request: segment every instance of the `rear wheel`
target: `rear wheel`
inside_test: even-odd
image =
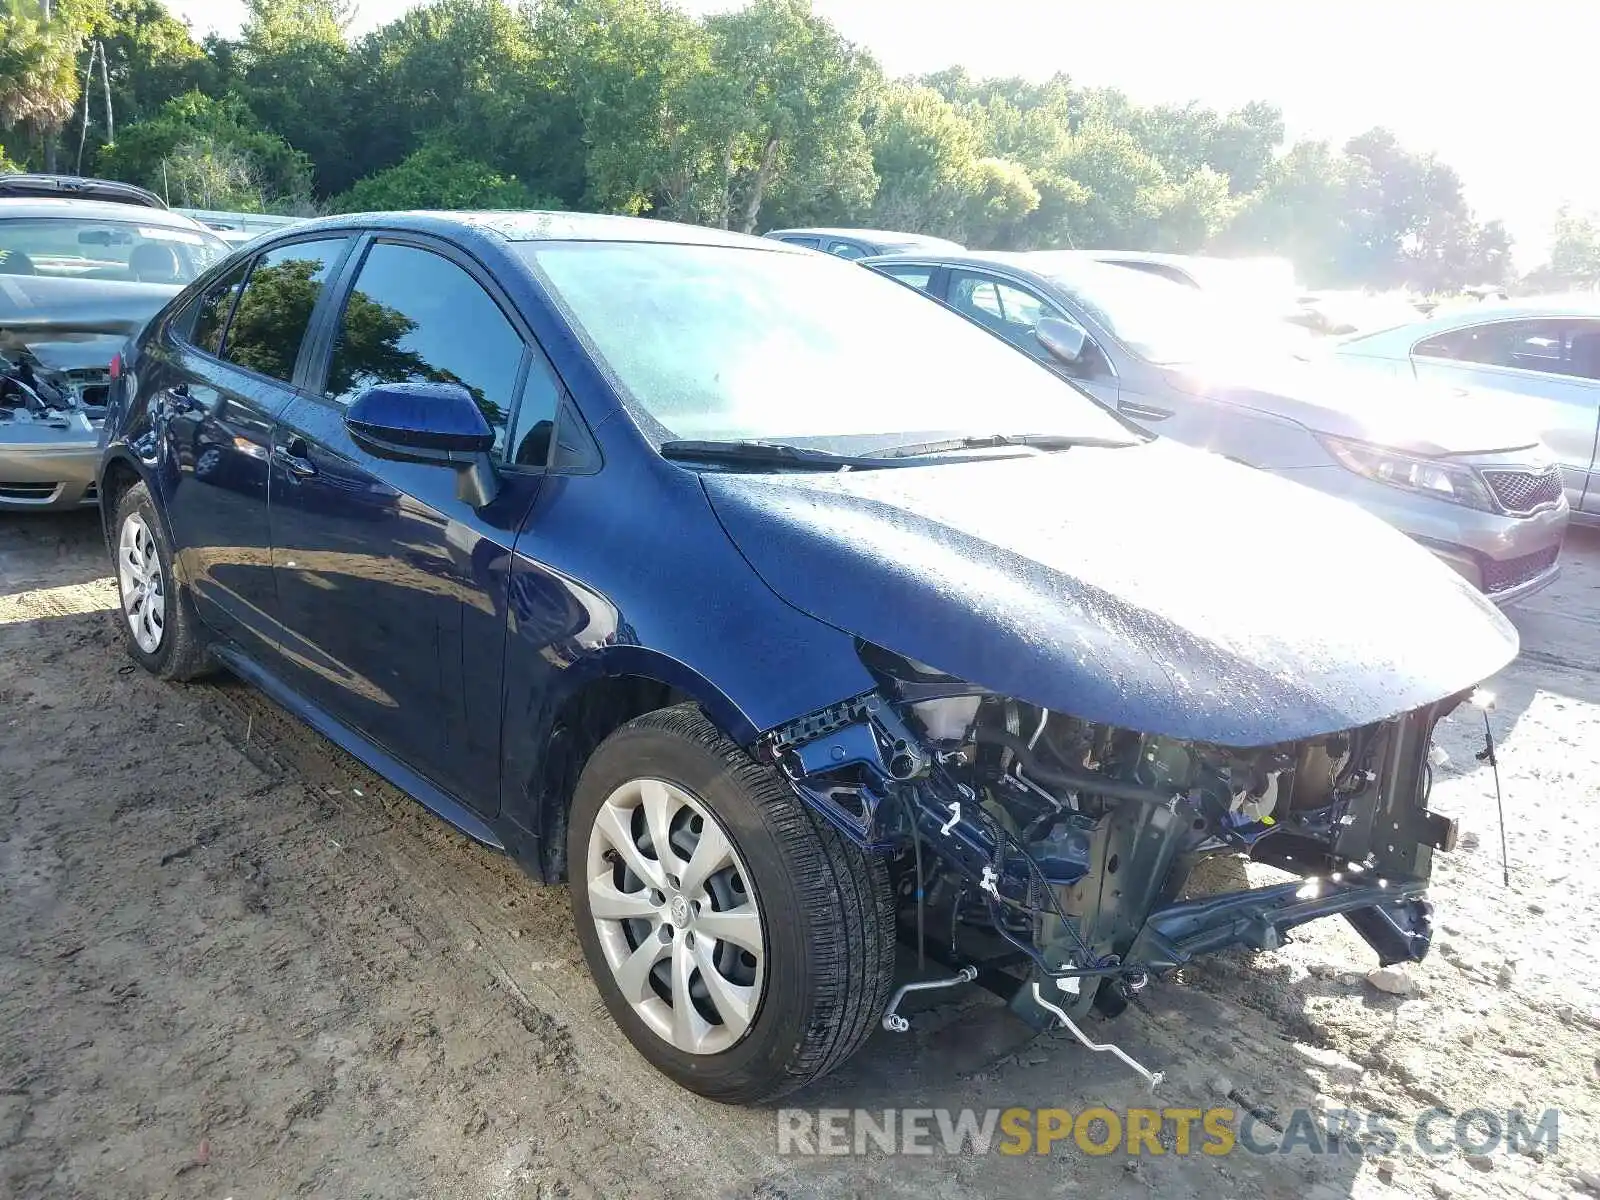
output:
[[[206,673],[209,668],[202,629],[185,591],[177,583],[172,566],[172,554],[146,486],[141,481],[126,490],[118,497],[113,538],[114,574],[118,588],[125,644],[131,656],[151,673],[165,679],[188,680]]]
[[[639,717],[606,739],[586,764],[576,792],[568,834],[571,891],[580,942],[607,1009],[636,1048],[659,1069],[689,1089],[724,1102],[750,1102],[777,1096],[824,1074],[853,1053],[875,1027],[888,1001],[895,955],[892,897],[885,863],[864,854],[807,809],[780,777],[729,742],[691,705]]]

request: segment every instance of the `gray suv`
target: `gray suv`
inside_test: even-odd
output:
[[[1292,326],[1257,320],[1190,288],[1065,252],[931,254],[917,252],[871,258],[864,264],[923,292],[1011,342],[1118,412],[1149,429],[1356,502],[1424,544],[1498,604],[1518,601],[1554,581],[1569,515],[1559,466],[1543,443],[1473,396],[1433,396],[1417,383],[1382,379],[1341,367]],[[1359,559],[1360,547],[1329,547],[1330,572]]]

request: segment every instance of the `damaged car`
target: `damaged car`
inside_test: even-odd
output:
[[[119,347],[188,282],[227,253],[227,244],[194,221],[162,209],[105,200],[7,198],[20,190],[0,187],[0,513],[90,508],[97,502],[94,481],[99,455],[99,431]]]
[[[1271,951],[1307,921],[1344,916],[1385,964],[1420,960],[1430,948],[1430,861],[1453,843],[1453,822],[1429,808],[1428,756],[1435,725],[1517,652],[1514,628],[1465,580],[1377,517],[1307,488],[1147,434],[972,324],[877,274],[778,242],[653,221],[576,214],[342,215],[273,234],[188,287],[134,341],[115,389],[98,483],[129,653],[156,676],[184,681],[221,667],[254,684],[459,829],[570,892],[578,938],[604,1004],[639,1053],[684,1087],[725,1102],[760,1101],[808,1083],[847,1060],[874,1030],[907,1027],[898,1003],[908,986],[984,985],[1039,1028],[1117,1014],[1151,979],[1229,946]],[[1218,895],[1186,895],[1195,864],[1242,854],[1288,871],[1286,881]],[[945,967],[898,978],[899,943]]]

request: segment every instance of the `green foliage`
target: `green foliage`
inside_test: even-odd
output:
[[[181,146],[196,146],[245,160],[263,203],[288,204],[309,195],[310,169],[307,158],[278,135],[261,128],[242,101],[231,95],[218,100],[194,91],[168,101],[154,116],[119,132],[118,141],[104,148],[100,156],[100,171],[160,191],[171,190],[172,160]]]
[[[429,144],[407,156],[398,164],[366,178],[332,201],[333,211],[346,212],[421,209],[508,209],[559,208],[559,202],[549,197],[537,197],[516,178],[502,176],[484,163],[465,157],[443,144]]]
[[[63,12],[46,21],[36,0],[6,0],[0,11],[0,128],[25,130],[30,138],[38,138],[46,160],[53,159],[53,137],[73,112],[80,91],[76,58],[82,39],[82,27]]]
[[[1548,288],[1579,286],[1588,287],[1600,286],[1600,214],[1575,212],[1564,205],[1558,212],[1554,226],[1549,262],[1534,273],[1534,282]]]
[[[103,51],[108,76],[90,96],[87,157],[94,170],[226,206],[361,209],[425,207],[585,207],[750,230],[782,224],[872,224],[946,235],[978,248],[1112,247],[1284,255],[1312,285],[1416,286],[1433,292],[1507,279],[1513,270],[1505,227],[1474,215],[1451,168],[1374,128],[1339,146],[1307,141],[1286,146],[1282,112],[1260,101],[1225,112],[1198,105],[1141,105],[1118,89],[1077,87],[1069,77],[975,79],[960,67],[892,83],[805,0],[751,0],[695,18],[671,0],[426,0],[352,43],[347,33],[354,0],[248,0],[240,36],[197,43],[159,0],[56,0],[54,20],[41,22],[38,0],[0,0],[0,148],[37,160],[72,116],[90,54]],[[1600,282],[1600,233],[1593,218],[1563,212],[1544,282]],[[104,90],[109,83],[117,140],[105,146]]]

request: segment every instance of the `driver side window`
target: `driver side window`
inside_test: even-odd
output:
[[[965,272],[952,272],[948,291],[949,304],[958,311],[997,333],[1035,358],[1050,361],[1048,353],[1039,342],[1033,328],[1042,317],[1062,315],[1056,307],[1013,284],[991,277]]]

